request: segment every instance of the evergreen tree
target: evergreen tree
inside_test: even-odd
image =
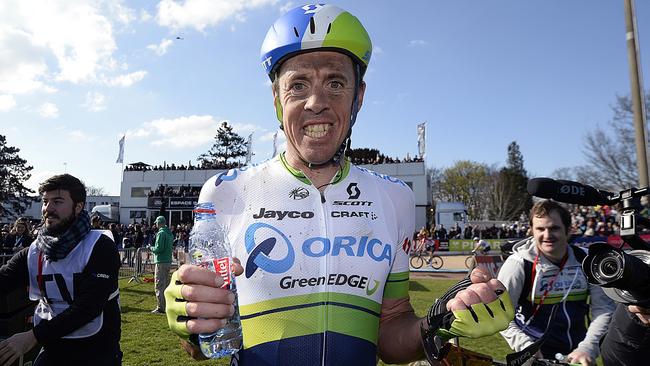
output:
[[[508,155],[506,167],[502,168],[496,173],[492,175],[493,182],[490,197],[491,202],[489,210],[489,215],[491,219],[513,221],[518,219],[522,212],[527,213],[532,206],[532,198],[527,192],[527,187],[528,179],[527,172],[524,167],[524,160],[517,143],[514,141],[509,144],[507,149]]]
[[[34,167],[26,165],[27,161],[19,156],[20,149],[7,145],[6,137],[0,134],[0,218],[12,219],[22,214],[33,200],[29,195],[34,193],[34,191],[25,187],[24,183],[31,177],[30,172]]]
[[[229,125],[227,121],[223,121],[217,132],[215,138],[215,142],[207,153],[202,154],[196,159],[201,163],[204,168],[227,168],[229,161],[241,164],[239,159],[246,156],[246,142],[244,138],[233,131],[233,127]]]

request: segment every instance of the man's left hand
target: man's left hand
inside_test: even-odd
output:
[[[567,361],[573,363],[579,363],[583,366],[591,366],[595,365],[594,359],[588,354],[587,353],[577,349],[567,355]]]
[[[23,355],[28,352],[38,344],[32,330],[29,331],[15,334],[9,338],[0,342],[0,365],[11,365]]]
[[[628,307],[628,311],[636,315],[639,320],[646,326],[650,326],[650,309],[637,306],[633,305],[629,305]]]

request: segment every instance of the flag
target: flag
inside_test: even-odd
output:
[[[424,122],[417,125],[418,141],[418,152],[420,156],[421,159],[424,159],[425,155],[426,147],[426,122]]]
[[[253,133],[251,133],[248,138],[247,144],[246,145],[247,149],[246,160],[246,165],[250,163],[252,158],[253,153],[252,152],[252,141]]]
[[[272,158],[276,156],[277,154],[277,138],[278,132],[277,129],[273,136],[273,147]]]
[[[123,136],[119,141],[119,151],[116,163],[123,163],[124,157],[124,151],[125,135],[123,135]]]

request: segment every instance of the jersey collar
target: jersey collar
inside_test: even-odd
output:
[[[292,174],[296,178],[302,182],[308,185],[312,185],[311,181],[310,181],[302,171],[291,166],[288,163],[285,156],[285,151],[279,155],[282,164],[288,172]],[[343,180],[348,174],[350,170],[350,161],[348,157],[345,157],[342,169],[339,169],[329,184],[336,184]]]

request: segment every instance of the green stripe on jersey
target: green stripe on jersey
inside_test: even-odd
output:
[[[588,296],[588,292],[586,290],[584,291],[577,292],[568,295],[566,301],[582,301],[586,300]],[[555,295],[549,295],[544,299],[544,304],[553,304],[560,303],[564,296],[563,294],[559,294]],[[535,304],[539,304],[542,297],[535,297]]]
[[[294,337],[322,333],[326,331],[331,331],[363,339],[376,344],[378,333],[380,309],[381,305],[371,300],[353,295],[333,293],[308,294],[270,300],[239,307],[244,335],[244,348],[249,348],[264,343]]]
[[[409,271],[406,272],[390,273],[388,277],[387,281],[385,285],[383,297],[392,299],[408,297],[409,281]]]
[[[284,152],[278,156],[280,156],[280,160],[284,167],[295,177],[303,183],[308,185],[312,185],[311,181],[308,179],[302,171],[291,166],[287,161]],[[350,162],[348,158],[345,158],[343,167],[337,171],[336,175],[331,180],[330,184],[335,184],[339,182],[345,178],[348,174],[350,169]]]

